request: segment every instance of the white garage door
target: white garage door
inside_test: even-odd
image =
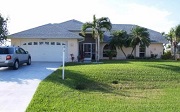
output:
[[[59,41],[60,42],[54,41],[28,41],[26,42],[21,42],[21,47],[28,51],[31,55],[32,59],[32,61],[43,61],[58,62],[62,62],[63,47],[65,47],[66,50],[67,48],[67,42],[63,42]],[[67,49],[65,55],[67,56]],[[67,57],[66,60],[67,62]]]

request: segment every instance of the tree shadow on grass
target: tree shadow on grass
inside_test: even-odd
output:
[[[168,70],[175,72],[180,73],[180,66],[171,65],[165,64],[157,64],[159,65],[148,66],[151,67],[158,68]]]
[[[85,89],[83,90],[96,91],[106,92],[109,93],[111,88],[111,87],[106,84],[105,84],[95,81],[92,79],[80,73],[74,72],[76,71],[69,70],[65,70],[65,78],[66,79],[62,80],[61,75],[62,73],[61,72],[63,71],[59,70],[58,71],[47,78],[45,81],[48,81],[46,80],[50,81],[65,85],[66,86],[72,89],[76,89],[76,86],[79,85],[84,85],[85,87]],[[57,74],[58,72],[58,76]]]
[[[113,87],[105,83],[98,81],[95,80],[80,73],[78,73],[74,71],[70,70],[66,70],[65,73],[65,80],[62,80],[61,74],[62,72],[62,70],[58,69],[60,70],[55,71],[52,75],[48,76],[44,81],[50,81],[57,84],[62,85],[63,83],[63,85],[68,87],[75,91],[80,91],[85,93],[90,92],[97,92],[108,93],[122,96],[131,97],[129,94],[124,91],[117,92],[113,92]]]

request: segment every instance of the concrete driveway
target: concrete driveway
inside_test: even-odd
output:
[[[36,62],[32,62],[31,66],[23,65],[17,70],[13,70],[10,68],[5,68],[7,67],[0,68],[0,112],[23,112],[25,111],[33,96],[40,82],[50,74],[58,68],[61,64],[62,63],[54,63]]]

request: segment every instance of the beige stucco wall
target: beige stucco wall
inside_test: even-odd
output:
[[[152,53],[153,54],[157,54],[157,58],[161,58],[162,53],[163,55],[163,50],[164,48],[162,43],[151,43],[149,47],[146,48],[146,57],[150,57]]]
[[[71,55],[69,54],[73,54],[75,58],[74,61],[77,61],[78,51],[78,40],[76,39],[44,39],[46,41],[52,42],[50,41],[54,42],[58,41],[62,42],[66,42],[67,44],[67,50],[66,48],[67,52],[66,57],[67,60],[66,61],[70,62],[71,60]],[[22,46],[22,42],[31,41],[43,41],[43,39],[15,39],[11,39],[11,45],[20,46],[22,47],[21,44]]]
[[[160,58],[163,53],[163,48],[164,48],[162,43],[151,43],[149,47],[146,47],[146,54],[145,52],[146,57],[151,57],[151,54],[156,54],[158,55],[157,58]],[[120,49],[116,48],[117,52],[117,56],[113,58],[116,59],[125,59],[125,57],[123,53]],[[102,43],[101,46],[100,51],[101,49],[100,58],[103,59],[108,59],[108,57],[103,57],[103,50],[104,46],[108,43]],[[133,54],[135,57],[139,57],[139,45],[137,45],[133,53]],[[123,49],[126,55],[131,54],[132,48],[130,47],[127,48],[123,47]]]
[[[117,59],[126,59],[126,58],[121,50],[121,49],[116,48],[117,50]],[[128,47],[128,48],[123,47],[123,51],[125,52],[126,56],[130,55],[132,51],[132,48]]]
[[[117,56],[112,59],[126,59],[122,51],[120,50],[122,49],[118,49],[116,46]],[[108,59],[108,57],[103,57],[103,50],[104,46],[108,43],[102,43],[101,46],[100,50],[101,50],[100,54],[100,58],[103,59]],[[126,55],[127,55],[131,54],[132,50],[132,48],[131,47],[125,48],[127,47],[123,47],[123,49]],[[133,53],[134,56],[136,56],[136,49],[138,48],[136,48]],[[137,45],[137,47],[138,47],[138,46]]]
[[[11,45],[14,46],[20,46],[21,44],[20,43],[20,39],[11,39]]]
[[[79,46],[78,41],[77,39],[69,39],[68,42],[68,53],[69,61],[71,61],[71,57],[70,54],[73,54],[74,56],[74,61],[78,61],[77,57],[79,53],[79,48],[78,44]]]

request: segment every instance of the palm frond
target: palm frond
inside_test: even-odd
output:
[[[180,24],[176,26],[175,31],[175,35],[178,41],[179,39],[180,41]]]
[[[81,31],[82,35],[85,36],[85,31],[86,33],[87,29],[91,28],[92,34],[95,39],[99,37],[101,41],[103,40],[103,36],[104,30],[109,30],[109,32],[112,28],[112,25],[108,17],[102,17],[98,19],[97,20],[95,15],[93,15],[93,21],[91,22],[87,22],[83,24]]]
[[[103,17],[99,18],[97,22],[98,22],[100,28],[105,29],[110,31],[112,29],[112,25],[108,17]]]
[[[109,31],[112,29],[112,24],[109,22],[103,22],[102,24],[101,22],[100,28],[105,29]]]
[[[116,47],[121,48],[124,46],[126,47],[127,45],[126,46],[127,43],[128,35],[126,31],[122,30],[118,31],[113,32],[112,37],[112,38],[111,42],[112,40],[111,44],[114,44]]]
[[[97,16],[93,15],[93,20],[92,24],[94,24],[95,25],[97,21],[96,17]]]
[[[137,26],[131,30],[131,35],[130,33],[131,37],[131,46],[134,46],[140,44],[138,43],[145,45],[145,46],[149,46],[150,44],[149,32],[148,32],[147,28],[139,27],[141,26]]]
[[[98,22],[110,22],[110,19],[107,17],[102,17],[98,19]]]
[[[92,30],[92,36],[95,40],[97,38],[95,30]]]
[[[99,35],[100,40],[102,43],[104,35],[102,31],[101,32],[100,30]]]
[[[82,35],[85,36],[86,30],[90,28],[93,28],[94,27],[92,23],[88,22],[87,22],[83,24],[81,30]]]

